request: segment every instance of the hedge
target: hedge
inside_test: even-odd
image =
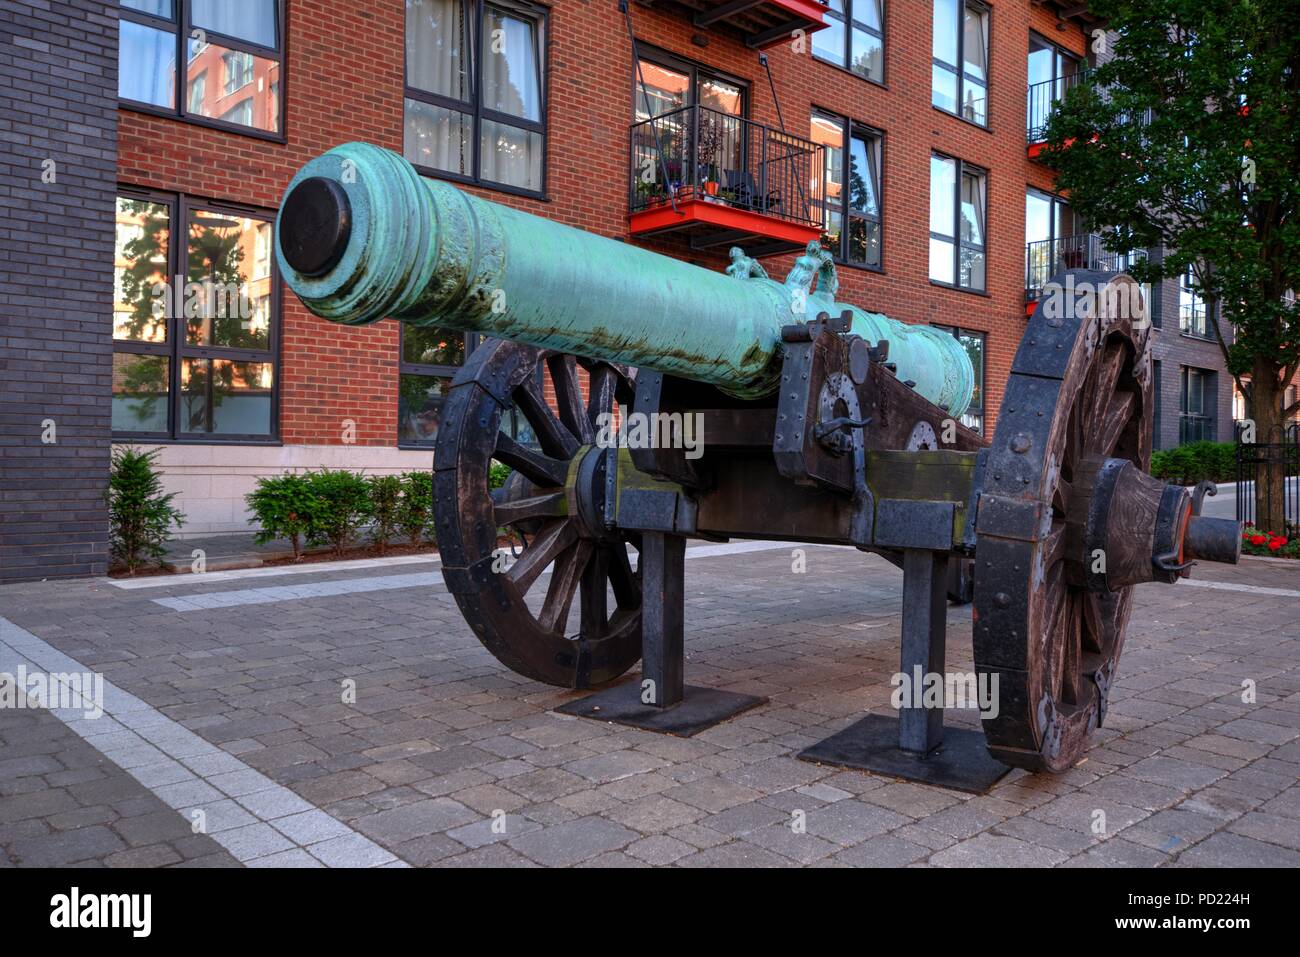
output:
[[[1236,481],[1235,445],[1231,442],[1196,441],[1176,448],[1153,452],[1151,463],[1151,474],[1155,477],[1178,485],[1194,485],[1203,480],[1208,480],[1216,483]]]

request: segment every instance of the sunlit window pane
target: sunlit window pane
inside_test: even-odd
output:
[[[113,430],[121,432],[168,432],[169,360],[163,356],[123,353],[116,353],[113,358],[112,407],[111,421]]]
[[[117,201],[114,267],[115,271],[115,291],[113,311],[113,336],[119,340],[154,342],[165,342],[167,337],[167,315],[169,304],[168,248],[170,241],[170,207],[165,204],[119,197]]]

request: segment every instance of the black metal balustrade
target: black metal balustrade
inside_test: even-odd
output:
[[[1103,248],[1101,236],[1095,233],[1086,233],[1050,240],[1043,240],[1026,243],[1026,299],[1031,301],[1039,298],[1050,279],[1060,271],[1068,269],[1085,269],[1108,272],[1124,272],[1135,262],[1146,259],[1146,250],[1140,250],[1128,253],[1115,253]]]
[[[631,125],[631,163],[629,185],[629,208],[632,213],[696,199],[808,226],[821,226],[824,146],[744,118],[697,105],[678,108]]]
[[[1027,143],[1040,144],[1046,142],[1046,125],[1058,103],[1064,99],[1070,89],[1088,80],[1089,71],[1084,70],[1061,77],[1032,84],[1028,87],[1027,104]],[[1144,126],[1149,124],[1152,114],[1149,109],[1135,115],[1120,114],[1119,123],[1127,123],[1134,117],[1138,124]]]

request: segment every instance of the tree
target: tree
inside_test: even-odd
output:
[[[1300,148],[1300,4],[1293,0],[1094,0],[1089,9],[1106,19],[1109,34],[1094,33],[1093,49],[1104,62],[1083,82],[1072,87],[1047,123],[1045,160],[1058,174],[1058,184],[1085,221],[1105,228],[1104,244],[1117,253],[1152,247],[1166,247],[1164,262],[1136,265],[1131,271],[1140,282],[1179,277],[1190,268],[1196,290],[1203,297],[1228,370],[1247,402],[1259,441],[1268,441],[1299,408],[1299,401],[1284,408],[1283,397],[1300,364],[1300,325],[1294,293],[1300,286],[1300,179],[1294,171]],[[1281,531],[1285,525],[1280,475],[1256,483],[1256,515],[1259,526]]]

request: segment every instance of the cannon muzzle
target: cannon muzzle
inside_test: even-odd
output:
[[[711,384],[742,398],[770,393],[777,384],[782,326],[850,311],[853,332],[872,343],[887,339],[899,379],[913,381],[917,392],[956,417],[968,408],[974,384],[971,362],[956,338],[929,327],[909,325],[835,301],[837,281],[830,255],[813,242],[782,284],[768,278],[762,267],[735,248],[728,273],[716,272],[478,198],[442,181],[423,178],[398,154],[367,144],[349,142],[309,162],[290,182],[277,222],[277,257],[286,282],[312,312],[332,321],[363,325],[389,316],[419,326],[428,325],[481,334],[634,366]]]

